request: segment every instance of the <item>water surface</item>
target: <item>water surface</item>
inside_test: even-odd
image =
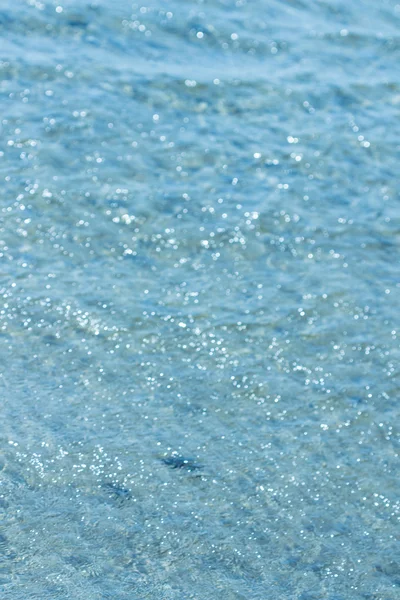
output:
[[[1,202],[0,207],[0,404],[1,408],[0,505],[0,591],[11,600],[190,600],[206,600],[219,596],[227,600],[396,600],[400,594],[399,501],[399,272],[400,6],[396,1],[156,0],[152,3],[1,0],[0,11]]]

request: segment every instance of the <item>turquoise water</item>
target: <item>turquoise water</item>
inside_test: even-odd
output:
[[[0,7],[0,179],[0,392],[1,423],[0,488],[0,591],[6,600],[212,600],[395,600],[400,597],[399,394],[399,312],[400,4],[394,0],[279,0],[159,0],[141,5],[126,1],[2,0]]]

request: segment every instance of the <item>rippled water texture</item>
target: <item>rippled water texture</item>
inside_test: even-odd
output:
[[[399,392],[399,311],[400,5],[397,0],[158,0],[142,6],[127,0],[0,1],[0,179],[0,404],[1,410],[0,503],[0,592],[9,600],[359,600],[395,600],[400,597]]]

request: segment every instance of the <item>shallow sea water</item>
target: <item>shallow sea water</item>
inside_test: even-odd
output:
[[[207,600],[219,597],[228,600],[395,600],[400,597],[399,394],[399,311],[400,5],[397,0],[257,0],[159,0],[141,5],[126,1],[0,1],[0,179],[0,415],[0,592],[9,600]]]

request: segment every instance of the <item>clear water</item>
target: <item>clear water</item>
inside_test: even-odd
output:
[[[400,597],[399,394],[399,311],[400,5],[397,0],[207,0],[155,0],[143,6],[126,1],[0,1],[1,202],[0,207],[0,377],[1,403],[0,512],[0,591],[6,599],[70,600],[126,599],[395,600]]]

